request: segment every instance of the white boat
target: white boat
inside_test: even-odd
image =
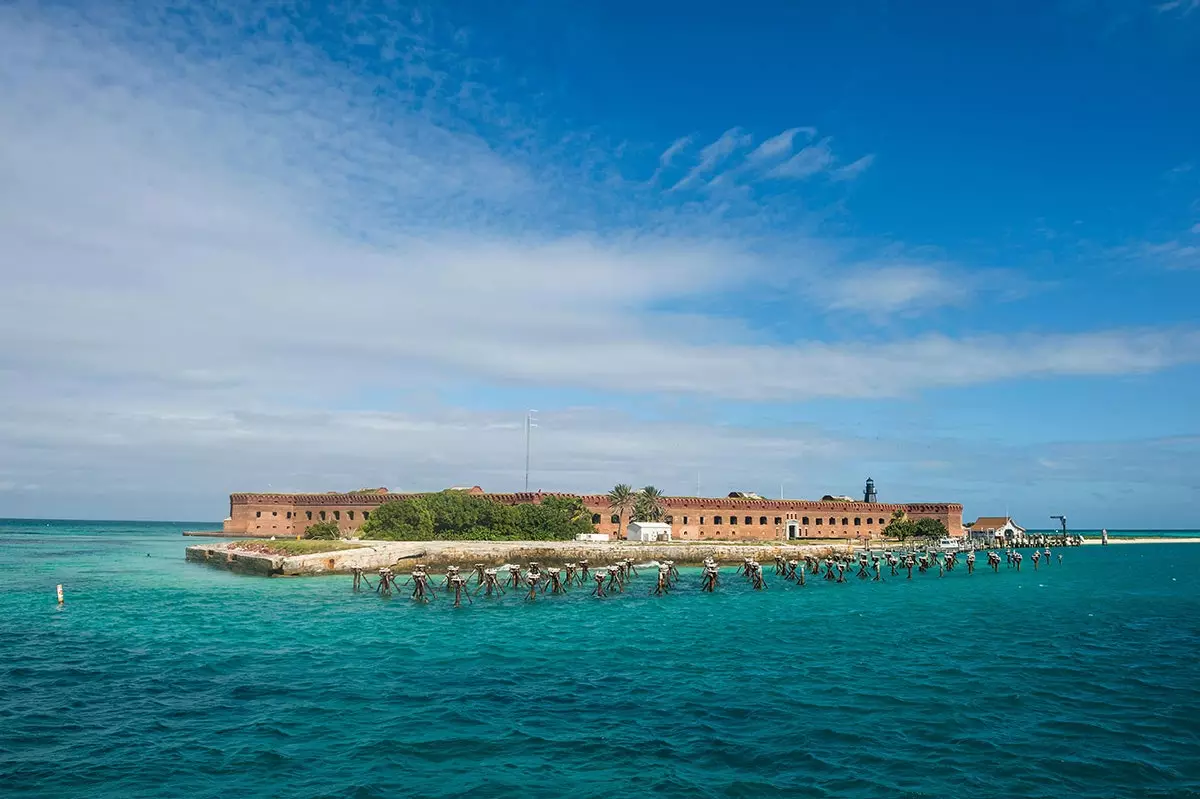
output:
[[[959,552],[963,547],[963,542],[959,539],[951,537],[946,537],[939,540],[939,549],[944,552]]]

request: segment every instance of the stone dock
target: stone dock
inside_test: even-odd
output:
[[[364,541],[358,547],[328,552],[298,555],[267,554],[239,548],[237,542],[187,546],[186,560],[238,572],[263,576],[291,576],[348,573],[355,568],[374,571],[387,566],[404,572],[407,566],[418,562],[434,568],[455,565],[468,569],[477,562],[493,567],[512,562],[526,565],[532,560],[549,567],[586,559],[593,567],[606,565],[628,558],[640,563],[657,560],[670,560],[679,565],[697,565],[710,557],[724,564],[740,563],[744,557],[752,557],[765,564],[773,564],[775,555],[792,558],[846,548],[844,543],[809,543],[802,545],[684,542],[668,543],[544,541],[456,541],[388,542]]]

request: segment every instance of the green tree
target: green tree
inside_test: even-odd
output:
[[[633,518],[637,521],[660,522],[665,514],[665,505],[663,493],[653,486],[647,486],[638,491],[634,503]]]
[[[940,539],[949,535],[945,525],[941,520],[933,518],[919,518],[914,524],[916,536],[934,539]]]
[[[341,537],[339,528],[336,522],[332,521],[321,521],[308,526],[305,530],[304,534],[304,538],[308,539],[335,540]]]
[[[632,487],[626,484],[617,484],[607,495],[610,510],[618,515],[618,537],[623,537],[623,522],[635,503],[636,499]]]
[[[387,540],[431,540],[434,536],[434,516],[424,497],[413,497],[407,499],[388,502],[381,504],[361,527],[360,531],[363,538]]]
[[[387,502],[377,508],[362,528],[363,538],[391,540],[570,540],[580,533],[593,532],[589,512],[580,499],[572,497],[547,497],[540,503],[527,503],[511,506],[486,497],[448,491]]]
[[[902,541],[917,535],[917,525],[912,520],[908,518],[903,510],[896,510],[893,514],[891,519],[883,531],[883,535],[898,539]]]

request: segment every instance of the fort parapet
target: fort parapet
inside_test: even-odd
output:
[[[898,504],[836,500],[831,501],[752,499],[736,498],[664,497],[665,516],[675,540],[777,541],[808,539],[844,539],[878,536],[897,510],[914,519],[933,518],[941,521],[952,536],[962,531],[962,505],[957,503],[914,503]],[[228,535],[301,536],[309,525],[321,521],[335,521],[344,536],[353,536],[380,504],[418,495],[410,493],[391,493],[382,489],[366,492],[311,494],[240,493],[230,494],[230,513],[223,526]],[[507,504],[538,503],[548,496],[578,497],[590,511],[595,531],[616,537],[623,526],[610,509],[606,494],[582,495],[530,492],[487,494],[476,488],[468,492]]]

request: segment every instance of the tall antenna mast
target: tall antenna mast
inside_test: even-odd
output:
[[[529,492],[530,456],[531,429],[537,426],[535,416],[536,410],[528,410],[525,420],[526,453],[525,454],[525,492]]]

